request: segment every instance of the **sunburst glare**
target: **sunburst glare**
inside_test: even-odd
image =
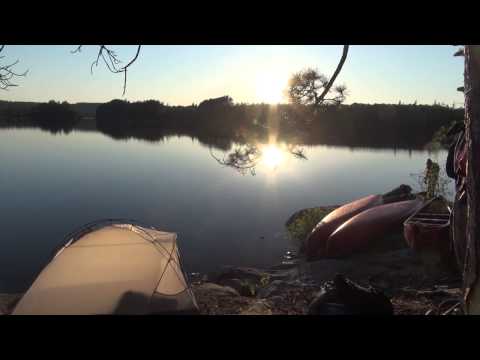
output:
[[[268,168],[272,170],[276,169],[280,165],[283,163],[285,157],[284,152],[281,148],[274,144],[270,144],[262,147],[262,163]]]
[[[271,104],[276,104],[281,103],[284,99],[284,90],[288,82],[288,80],[283,73],[273,74],[275,73],[264,73],[257,77],[255,86],[256,88],[256,94],[258,101]]]

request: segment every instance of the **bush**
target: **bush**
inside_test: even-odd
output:
[[[296,213],[287,221],[286,226],[287,232],[290,239],[300,250],[304,242],[308,236],[317,224],[327,215],[335,209],[331,207],[317,207],[302,210]]]

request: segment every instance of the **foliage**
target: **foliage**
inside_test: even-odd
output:
[[[451,191],[450,192],[449,187],[453,181],[446,175],[445,169],[440,169],[436,182],[433,196],[442,196],[448,199],[453,195]],[[410,174],[415,180],[418,186],[418,190],[423,193],[426,193],[428,189],[428,183],[429,179],[427,178],[427,174],[425,170],[418,173]]]
[[[295,214],[287,221],[286,225],[287,233],[290,239],[291,240],[300,247],[317,224],[329,213],[334,209],[332,208],[319,207],[315,208],[305,209],[300,211]]]
[[[31,114],[32,121],[41,128],[55,133],[58,132],[70,132],[76,124],[78,120],[78,116],[69,103],[65,102],[60,103],[52,100],[47,103],[43,103],[36,106],[32,109]]]
[[[430,151],[436,151],[444,149],[448,149],[451,144],[450,143],[450,139],[448,135],[449,129],[457,122],[453,120],[452,124],[446,125],[441,126],[434,134],[431,141],[426,145],[426,149]]]
[[[437,132],[445,132],[441,128],[463,120],[464,110],[445,106],[379,104],[358,104],[335,106],[323,106],[314,114],[305,106],[280,105],[273,107],[267,104],[232,104],[228,100],[229,106],[205,107],[201,111],[197,105],[185,106],[170,106],[158,101],[130,102],[119,99],[97,106],[96,113],[97,130],[118,139],[136,138],[151,141],[160,141],[169,135],[179,135],[190,136],[204,144],[228,152],[234,144],[243,145],[265,143],[271,133],[275,132],[278,142],[301,145],[324,145],[379,148],[424,149]],[[19,125],[37,104],[33,103],[0,102],[0,114],[10,126],[15,126],[16,121]],[[76,103],[71,107],[80,111]],[[93,113],[94,109],[89,109],[89,117]]]
[[[321,94],[325,91],[330,81],[326,76],[320,73],[315,69],[309,68],[293,74],[289,81],[287,92],[288,97],[291,103],[298,105],[309,105],[318,106],[322,104],[329,105],[339,105],[345,101],[346,95],[346,85],[338,85],[333,88],[334,89],[326,94],[331,97],[325,98],[321,98]]]

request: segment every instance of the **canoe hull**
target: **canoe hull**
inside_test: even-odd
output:
[[[320,258],[325,256],[327,243],[329,236],[343,223],[358,214],[373,207],[383,204],[383,199],[381,195],[370,195],[342,206],[328,214],[312,231],[306,241],[306,246],[305,251],[307,260],[312,260],[316,258]]]
[[[422,201],[419,199],[411,200],[381,205],[364,211],[348,220],[330,235],[328,239],[326,253],[328,257],[345,257],[367,249],[376,241],[381,239],[394,229],[401,228],[404,221],[422,205]]]

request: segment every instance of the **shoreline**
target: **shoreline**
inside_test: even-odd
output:
[[[461,297],[461,283],[458,278],[429,263],[409,249],[395,250],[370,254],[362,254],[343,260],[325,259],[308,263],[301,260],[289,269],[280,270],[249,268],[224,267],[215,274],[208,275],[203,280],[192,282],[192,288],[200,308],[201,314],[214,315],[307,315],[314,299],[318,296],[326,282],[332,280],[336,274],[342,274],[362,287],[374,289],[388,297],[393,307],[394,315],[425,315],[429,312],[440,313],[445,311],[443,302],[448,302]],[[245,285],[248,281],[257,287],[254,293],[248,293]],[[260,279],[263,277],[268,279],[262,284]]]
[[[308,263],[300,259],[292,267],[281,269],[280,265],[268,269],[222,266],[216,271],[202,276],[190,282],[191,287],[202,315],[305,315],[309,313],[311,304],[320,293],[325,282],[332,280],[335,274],[342,274],[362,287],[373,288],[387,296],[393,307],[394,315],[425,315],[429,312],[440,313],[445,312],[444,303],[461,297],[461,283],[455,278],[428,264],[409,249],[401,249],[374,254],[364,254],[342,260],[325,259]],[[9,314],[22,294],[0,294],[0,316]]]
[[[196,273],[193,277],[189,275],[191,289],[195,295],[201,314],[212,315],[305,315],[310,313],[311,304],[319,295],[327,282],[331,281],[337,274],[341,274],[358,285],[378,291],[386,296],[392,304],[394,315],[424,315],[430,312],[442,314],[445,310],[443,304],[461,298],[461,282],[459,277],[452,274],[439,266],[436,260],[419,254],[408,248],[406,243],[385,249],[366,252],[341,259],[324,259],[308,262],[302,257],[298,257],[289,251],[281,263],[268,268],[219,266],[216,271],[205,274]],[[328,213],[339,206],[323,206],[296,211],[284,224],[291,236],[299,236],[299,240],[306,233]],[[5,294],[0,294],[0,315],[8,314],[22,294]]]

